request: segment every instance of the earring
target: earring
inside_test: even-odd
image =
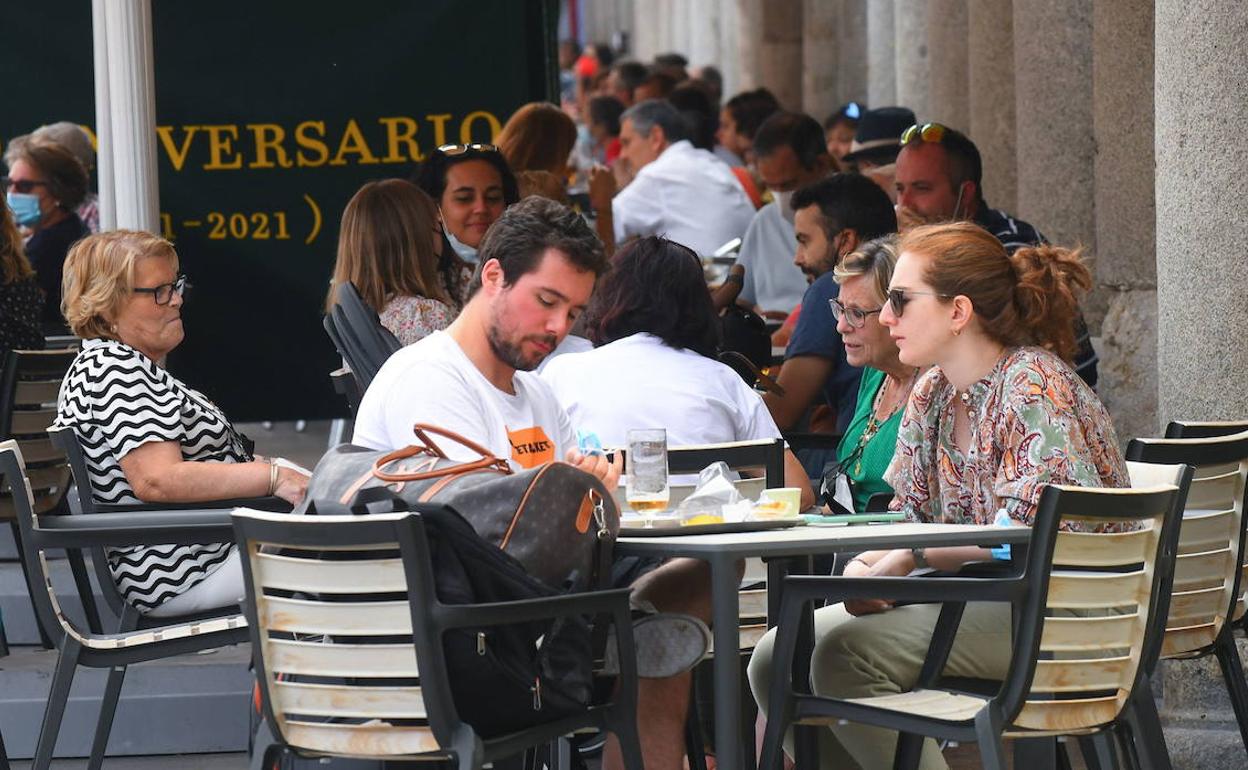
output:
[[[960,329],[956,328],[952,330],[953,335],[956,337],[960,335]]]

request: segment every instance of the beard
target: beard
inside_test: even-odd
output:
[[[552,351],[557,344],[557,338],[553,335],[531,335],[512,340],[504,337],[498,324],[491,324],[487,332],[487,337],[491,350],[498,359],[512,368],[519,371],[532,371],[545,359],[547,354],[539,354],[528,356],[522,351],[522,346],[525,341],[533,341],[541,343],[549,347]]]

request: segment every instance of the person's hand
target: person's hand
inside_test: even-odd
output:
[[[567,452],[565,459],[567,463],[600,479],[608,492],[612,492],[617,488],[619,479],[623,469],[622,454],[616,454],[613,461],[609,461],[607,457],[599,454],[583,455],[578,450],[572,449]]]
[[[906,549],[892,551],[869,566],[863,561],[855,560],[846,565],[843,575],[851,577],[867,576],[871,577],[902,576],[909,574],[911,568],[906,565],[906,560],[914,561],[910,551]],[[881,599],[854,599],[843,602],[845,609],[850,615],[861,616],[883,612],[893,608],[893,601]]]
[[[278,466],[278,482],[274,492],[274,495],[294,505],[298,505],[305,497],[309,476],[295,469],[283,466]]]
[[[612,171],[603,165],[597,164],[589,170],[588,194],[591,206],[600,216],[605,212],[611,212],[611,202],[618,189],[615,177]]]

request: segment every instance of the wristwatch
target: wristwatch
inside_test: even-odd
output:
[[[911,547],[911,551],[916,569],[925,569],[930,567],[925,554],[925,548],[921,547]]]

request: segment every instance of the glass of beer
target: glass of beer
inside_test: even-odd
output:
[[[666,433],[664,429],[639,429],[627,431],[626,475],[626,501],[633,510],[645,517],[647,527],[654,515],[667,509],[669,502],[668,462]]]

